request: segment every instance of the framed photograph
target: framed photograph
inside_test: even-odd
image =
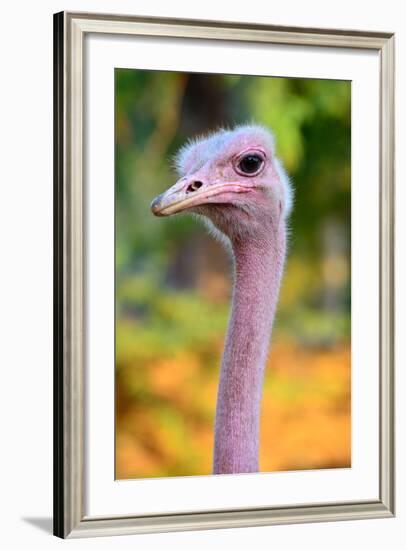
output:
[[[54,438],[54,534],[62,538],[386,517],[394,515],[394,301],[394,36],[390,33],[264,26],[221,22],[62,12],[54,16],[55,193]]]

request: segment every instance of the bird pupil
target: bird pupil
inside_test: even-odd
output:
[[[257,155],[246,155],[240,162],[240,169],[245,173],[249,174],[253,173],[257,171],[262,161],[262,159]]]

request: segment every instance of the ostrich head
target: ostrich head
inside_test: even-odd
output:
[[[243,125],[230,130],[221,130],[206,137],[191,141],[181,149],[176,158],[176,165],[180,178],[174,185],[154,199],[151,205],[152,212],[157,216],[167,216],[186,211],[203,216],[210,226],[214,227],[233,242],[249,236],[258,237],[271,226],[276,227],[286,218],[291,209],[292,193],[288,178],[281,163],[275,156],[274,140],[272,134],[265,128],[259,126]]]

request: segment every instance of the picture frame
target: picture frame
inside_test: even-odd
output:
[[[390,33],[270,26],[266,25],[68,12],[62,12],[54,15],[54,535],[67,538],[204,529],[357,519],[388,518],[395,514],[394,430],[394,35]],[[228,42],[313,48],[347,49],[379,54],[379,263],[379,407],[376,430],[379,435],[378,490],[375,498],[293,504],[220,508],[162,513],[128,513],[88,515],[86,508],[86,479],[90,470],[86,464],[86,448],[89,444],[85,410],[88,379],[86,375],[86,347],[88,343],[88,326],[86,322],[87,285],[86,280],[86,256],[89,252],[86,234],[86,210],[88,206],[85,190],[85,150],[88,145],[84,137],[86,65],[84,51],[85,39],[89,36],[158,37],[196,41]]]

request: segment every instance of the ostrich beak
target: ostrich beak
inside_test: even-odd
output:
[[[188,196],[186,178],[182,178],[171,187],[156,197],[151,204],[151,210],[154,215],[159,216],[167,216],[180,211],[182,205]]]
[[[243,185],[239,183],[231,182],[223,183],[225,182],[207,184],[194,178],[182,178],[166,191],[156,197],[152,202],[150,207],[152,212],[155,216],[167,216],[204,204],[219,202],[215,197],[221,194],[228,193],[235,193],[248,192],[252,186]]]

